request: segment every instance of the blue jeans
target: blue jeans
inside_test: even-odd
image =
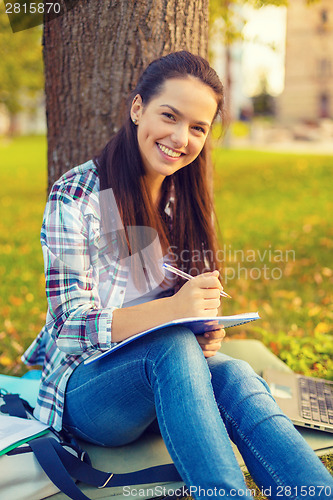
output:
[[[119,446],[135,441],[147,428],[156,425],[156,418],[163,439],[177,469],[194,498],[207,498],[213,495],[228,498],[251,498],[233,451],[229,438],[236,444],[255,482],[270,498],[277,499],[285,498],[294,499],[333,498],[333,479],[318,458],[274,401],[264,380],[255,373],[247,363],[219,353],[213,357],[206,359],[193,333],[184,327],[173,327],[141,338],[97,362],[88,365],[80,364],[69,379],[66,394],[64,416],[64,423],[78,437],[99,445],[110,446]]]

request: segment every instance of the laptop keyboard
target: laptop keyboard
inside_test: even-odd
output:
[[[312,378],[302,377],[298,377],[299,390],[301,407],[301,414],[304,419],[312,420],[318,422],[333,424],[333,384],[327,383],[321,380],[316,380]]]

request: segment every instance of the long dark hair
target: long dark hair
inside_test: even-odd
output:
[[[191,75],[210,87],[215,93],[217,105],[216,116],[223,113],[223,86],[215,71],[204,58],[186,51],[172,53],[154,61],[144,71],[130,97],[128,104],[128,112],[123,125],[107,144],[99,156],[95,160],[100,180],[100,190],[112,188],[125,231],[123,236],[132,253],[136,251],[134,241],[130,242],[126,228],[136,226],[144,226],[156,228],[163,249],[172,249],[174,265],[194,275],[209,269],[218,269],[218,263],[216,259],[217,242],[214,218],[214,209],[207,177],[208,159],[207,142],[195,161],[163,179],[161,196],[157,212],[153,204],[145,182],[145,172],[138,146],[137,128],[130,118],[130,105],[135,95],[139,94],[145,106],[162,91],[165,81],[172,78],[185,78]],[[174,194],[173,213],[171,224],[164,211],[167,200],[172,190]]]

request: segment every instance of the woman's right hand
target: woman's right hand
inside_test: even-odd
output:
[[[186,317],[204,317],[217,316],[221,298],[220,293],[223,289],[223,288],[218,278],[220,272],[216,271],[201,274],[186,282],[177,293],[170,298],[173,304],[173,310],[175,315],[175,319]]]

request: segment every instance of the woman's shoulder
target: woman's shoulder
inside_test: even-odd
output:
[[[80,165],[79,165],[64,173],[53,185],[49,195],[45,213],[51,213],[59,211],[73,218],[73,214],[79,214],[83,217],[91,215],[96,219],[100,219],[99,196],[99,180],[97,168],[94,161],[90,160]]]
[[[96,194],[99,192],[99,180],[97,168],[93,160],[90,160],[73,168],[66,172],[53,184],[50,195],[50,199],[61,196],[62,197],[70,198],[75,200]]]
[[[89,161],[74,167],[63,174],[54,184],[52,190],[56,189],[63,190],[76,190],[76,195],[79,196],[81,192],[91,192],[99,189],[99,179],[98,175],[97,168],[93,160],[89,160]]]

